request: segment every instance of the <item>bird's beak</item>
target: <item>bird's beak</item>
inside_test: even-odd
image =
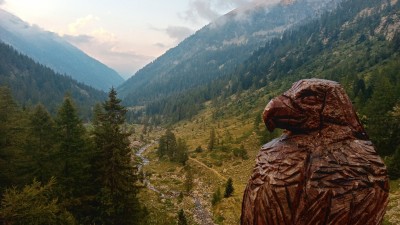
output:
[[[276,108],[276,105],[280,104],[275,102],[278,100],[272,99],[267,105],[264,110],[263,115],[263,120],[268,130],[271,132],[276,128],[276,126],[272,118]]]
[[[263,115],[263,119],[266,126],[271,133],[275,128],[279,128],[291,130],[291,128],[296,128],[300,123],[304,122],[305,116],[300,112],[294,108],[292,102],[290,98],[282,95],[277,97],[273,99],[269,102],[264,110]]]

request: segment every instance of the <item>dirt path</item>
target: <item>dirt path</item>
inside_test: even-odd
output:
[[[210,167],[209,167],[200,161],[194,158],[189,157],[189,161],[190,160],[202,166],[211,171],[220,178],[225,181],[227,181],[227,178],[222,175],[216,170]]]

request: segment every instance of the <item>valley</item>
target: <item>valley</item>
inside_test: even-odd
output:
[[[400,224],[400,1],[332,0],[297,0],[293,1],[278,1],[274,4],[249,4],[223,15],[190,36],[141,69],[125,83],[115,71],[89,57],[54,34],[39,30],[5,11],[0,13],[0,44],[0,198],[0,224],[92,224],[187,225],[231,225],[240,224],[242,197],[261,146],[282,134],[284,130],[267,131],[261,117],[264,108],[271,99],[287,90],[296,80],[312,78],[329,79],[340,83],[350,98],[365,129],[387,167],[390,180],[390,199],[383,225]],[[232,181],[233,193],[226,194],[229,181]]]

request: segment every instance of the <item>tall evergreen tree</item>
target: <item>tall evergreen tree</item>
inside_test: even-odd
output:
[[[87,167],[85,158],[87,157],[87,148],[85,142],[85,129],[81,120],[78,115],[77,110],[71,98],[67,96],[58,111],[56,118],[57,136],[59,143],[58,158],[61,168],[59,179],[59,184],[65,187],[71,187],[76,190],[68,190],[68,192],[78,191],[80,184],[79,182],[86,178],[84,173]]]
[[[185,214],[183,210],[184,209],[180,209],[178,213],[178,225],[186,225],[188,224],[187,221]]]
[[[6,87],[0,87],[0,196],[6,187],[15,184],[16,177],[15,170],[15,159],[19,150],[18,146],[19,138],[16,137],[17,132],[22,128],[19,124],[20,115],[20,111],[17,106],[12,96],[10,89]]]
[[[28,133],[25,144],[25,150],[28,157],[27,168],[28,172],[31,176],[29,180],[36,178],[38,181],[43,183],[48,181],[50,177],[56,175],[54,174],[55,168],[55,164],[52,158],[55,154],[56,142],[56,135],[55,123],[46,108],[42,104],[38,104],[29,115],[28,129]]]
[[[100,184],[99,199],[100,203],[101,219],[100,223],[109,224],[139,224],[138,217],[142,211],[141,210],[136,196],[137,190],[134,183],[137,181],[136,168],[132,165],[133,161],[128,139],[129,134],[123,132],[121,128],[125,121],[125,115],[127,110],[120,104],[121,100],[117,98],[117,92],[112,88],[109,93],[108,98],[103,104],[104,112],[99,112],[97,124],[95,124],[94,137],[95,144],[99,157],[96,164],[99,186]]]
[[[166,155],[172,160],[175,158],[176,154],[177,147],[177,143],[175,135],[170,129],[167,129],[166,133],[160,138],[159,142],[158,155],[160,158]]]
[[[232,178],[229,178],[226,184],[225,189],[224,197],[227,198],[231,196],[232,196],[233,192],[234,192],[233,183],[233,182]]]
[[[215,130],[213,127],[212,130],[210,132],[210,136],[208,146],[208,150],[213,150],[215,147],[216,137]]]
[[[88,216],[92,211],[87,207],[91,208],[90,205],[94,196],[93,189],[94,189],[90,172],[90,160],[91,154],[89,146],[87,142],[86,131],[80,118],[79,118],[77,109],[74,104],[73,100],[68,96],[66,96],[58,111],[57,115],[55,119],[56,123],[58,147],[54,161],[59,164],[60,169],[58,172],[57,177],[60,191],[58,196],[71,213],[72,212],[79,221],[86,221]]]
[[[189,157],[188,156],[188,146],[185,140],[178,138],[176,150],[176,155],[174,161],[181,163],[183,166],[186,165],[186,161],[187,161]]]

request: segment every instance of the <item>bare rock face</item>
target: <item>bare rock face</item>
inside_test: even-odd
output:
[[[267,128],[271,131],[275,128],[286,129],[285,133],[279,138],[273,140],[262,147],[256,159],[256,166],[245,190],[242,205],[241,225],[265,225],[274,224],[297,225],[335,224],[370,225],[380,224],[383,218],[388,201],[389,188],[386,167],[378,155],[359,121],[350,101],[342,87],[336,82],[318,79],[311,79],[297,81],[288,91],[270,101],[262,115]]]

